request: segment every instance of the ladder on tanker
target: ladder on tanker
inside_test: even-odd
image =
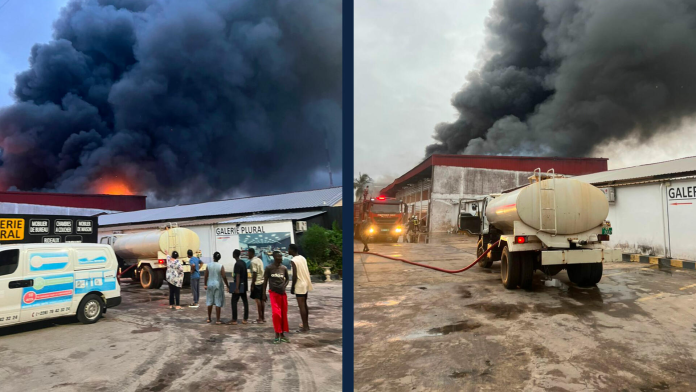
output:
[[[556,175],[554,169],[550,169],[546,172],[547,176],[547,180],[544,185],[542,182],[540,167],[534,170],[534,175],[538,177],[539,197],[539,204],[540,222],[539,231],[548,233],[555,236],[557,233],[557,222],[555,184]],[[546,227],[544,224],[546,219]],[[551,222],[554,225],[551,227]]]
[[[178,228],[178,224],[176,223],[169,223],[167,224],[168,232],[168,251],[170,255],[173,251],[177,249],[177,244],[178,246],[176,233],[174,230],[170,230],[168,229]]]

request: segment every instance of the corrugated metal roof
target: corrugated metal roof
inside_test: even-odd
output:
[[[287,213],[271,214],[263,214],[248,216],[220,222],[218,223],[237,223],[260,222],[278,221],[291,220],[299,220],[323,214],[325,211],[312,211],[308,212]]]
[[[290,210],[333,206],[342,200],[342,187],[334,187],[325,189],[264,196],[243,198],[195,204],[168,207],[121,213],[99,216],[99,226],[133,223],[138,223],[218,216],[247,214],[257,212]]]
[[[0,213],[5,214],[17,214],[50,215],[62,215],[85,216],[95,216],[101,214],[113,213],[117,211],[83,208],[66,207],[42,205],[16,203],[0,202]]]
[[[169,223],[175,223],[180,227],[202,226],[216,224],[224,220],[229,220],[231,217],[216,217],[218,218],[185,220],[171,220],[167,222],[157,222],[137,224],[125,224],[121,225],[104,227],[100,226],[100,231],[105,231],[132,230],[155,229],[159,229]]]
[[[591,184],[601,184],[636,180],[651,179],[658,177],[667,179],[681,177],[691,175],[696,171],[696,156],[662,162],[618,169],[574,177],[572,178]]]

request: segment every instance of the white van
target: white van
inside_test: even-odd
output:
[[[116,276],[118,265],[115,254],[109,245],[72,243],[55,243],[53,244],[17,244],[0,246],[0,326],[5,326],[52,318],[75,315],[83,323],[88,324],[96,322],[108,308],[119,305],[121,301],[120,288]]]

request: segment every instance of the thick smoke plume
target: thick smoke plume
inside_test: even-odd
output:
[[[589,156],[599,145],[628,139],[646,141],[658,133],[673,131],[696,114],[696,0],[654,0],[497,0],[486,23],[488,36],[484,51],[486,60],[481,69],[468,75],[466,86],[452,98],[460,117],[453,123],[438,124],[433,135],[437,143],[426,147],[426,154],[445,153],[520,155]]]
[[[216,199],[232,195],[280,192],[329,186],[325,138],[330,152],[335,184],[340,182],[342,105],[341,0],[283,0],[74,0],[68,4],[55,24],[53,41],[32,47],[29,70],[16,75],[15,104],[0,110],[0,188],[92,193],[110,190],[150,194],[157,204]]]

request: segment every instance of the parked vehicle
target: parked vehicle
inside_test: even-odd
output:
[[[60,243],[56,244],[16,244],[0,246],[0,326],[5,326],[65,316],[75,316],[83,323],[88,324],[96,322],[108,309],[121,303],[120,287],[116,277],[118,265],[116,256],[110,246],[97,244]]]
[[[357,239],[361,236],[367,236],[370,242],[397,242],[398,238],[404,233],[404,221],[405,217],[402,211],[402,204],[401,200],[379,196],[379,197],[359,202],[354,203],[354,232]],[[363,222],[367,222],[366,231],[362,232]]]
[[[504,286],[509,289],[531,287],[533,274],[538,268],[551,277],[565,269],[571,281],[580,286],[593,286],[602,278],[603,262],[621,260],[621,249],[607,249],[602,245],[602,241],[608,241],[612,232],[610,222],[606,221],[609,209],[608,202],[603,192],[594,186],[569,178],[559,178],[551,171],[542,174],[538,168],[526,186],[504,193],[487,197],[482,200],[484,212],[479,214],[481,227],[477,250],[478,257],[487,249],[498,243],[479,263],[483,267],[490,267],[494,261],[501,260],[501,278]]]
[[[130,278],[140,282],[141,286],[146,289],[159,289],[164,282],[166,270],[166,255],[171,255],[173,251],[177,251],[180,259],[184,265],[185,283],[190,282],[190,266],[188,262],[187,251],[190,249],[197,253],[200,247],[200,240],[197,234],[191,230],[184,228],[180,228],[175,225],[170,224],[158,230],[150,230],[134,233],[109,235],[101,238],[99,243],[111,245],[118,259],[121,277]],[[201,271],[205,270],[205,265],[201,265]]]

